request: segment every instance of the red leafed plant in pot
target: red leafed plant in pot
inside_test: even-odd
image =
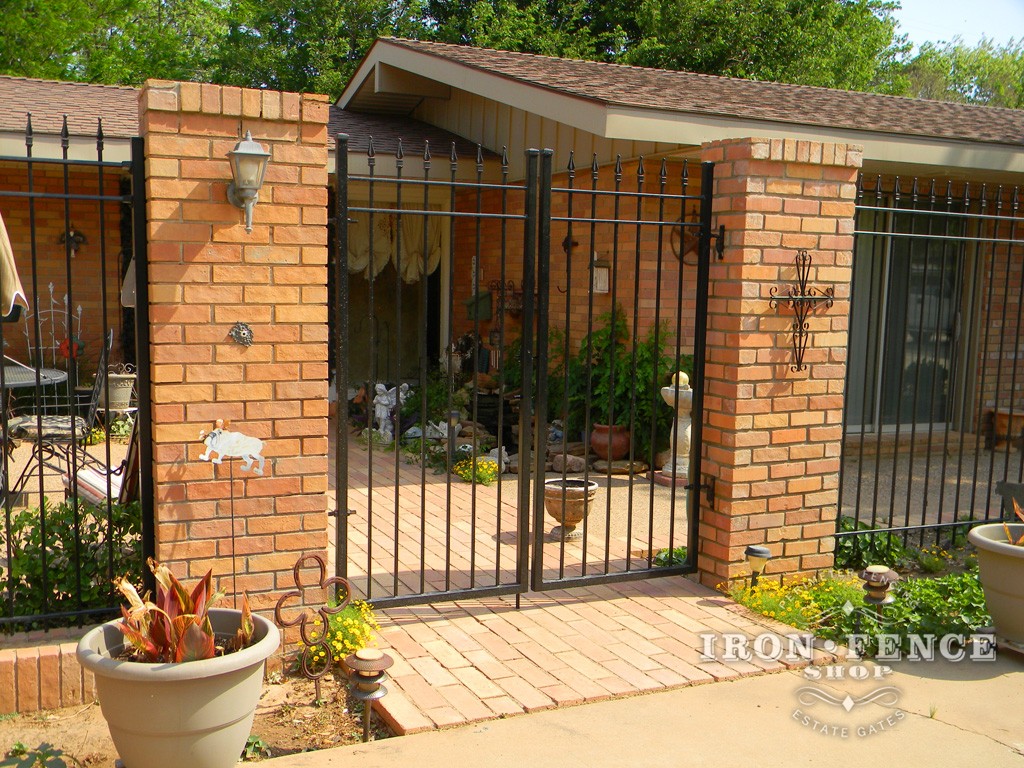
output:
[[[142,598],[126,578],[114,582],[129,604],[122,608],[122,619],[96,627],[82,638],[76,651],[81,665],[95,675],[98,697],[114,743],[126,768],[171,768],[185,764],[193,768],[225,768],[235,765],[248,738],[262,687],[265,661],[279,646],[280,634],[274,623],[252,613],[244,595],[241,611],[212,607],[224,594],[213,591],[211,571],[190,591],[164,566],[150,559],[149,564],[158,584],[156,601]]]

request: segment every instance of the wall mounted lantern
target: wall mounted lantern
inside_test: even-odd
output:
[[[258,193],[262,185],[270,154],[257,142],[252,139],[251,134],[248,130],[244,139],[237,143],[233,150],[228,153],[233,179],[226,192],[230,203],[245,210],[245,226],[247,234],[252,232],[253,209],[258,199]]]

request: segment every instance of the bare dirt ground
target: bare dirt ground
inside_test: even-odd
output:
[[[266,684],[252,730],[252,754],[246,759],[255,760],[357,743],[362,740],[362,704],[349,700],[345,678],[339,675],[336,679],[326,678],[321,683],[324,700],[319,707],[314,703],[315,693],[313,682],[291,676]],[[98,703],[56,710],[0,716],[0,766],[44,766],[48,768],[109,768],[115,765],[117,753],[111,741]],[[371,737],[377,739],[391,736],[385,727],[374,720]]]

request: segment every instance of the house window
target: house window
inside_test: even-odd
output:
[[[901,210],[898,203],[858,210],[853,282],[846,422],[848,431],[892,431],[898,426],[948,427],[954,419],[954,401],[962,389],[966,339],[961,335],[961,323],[975,246],[966,237],[971,221],[954,211],[936,212]]]

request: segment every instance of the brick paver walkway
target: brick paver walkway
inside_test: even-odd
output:
[[[720,594],[679,576],[523,594],[517,611],[514,597],[476,599],[379,610],[380,647],[395,659],[386,684],[390,693],[375,706],[395,732],[402,734],[613,697],[784,670],[799,663],[767,660],[720,662],[701,658],[704,633],[740,632],[750,637],[765,632],[784,634],[795,630],[755,615]],[[375,451],[371,466],[364,446],[350,443],[348,546],[350,580],[357,596],[364,596],[372,574],[372,594],[397,594],[511,582],[516,554],[515,526],[517,503],[514,477],[503,482],[499,500],[498,487],[475,486],[427,472],[396,458],[393,452]],[[641,482],[630,487],[605,488],[592,509],[586,542],[544,541],[546,578],[646,568],[635,553],[667,545],[669,529],[677,546],[685,534],[685,507],[668,489]],[[630,525],[622,525],[631,508]]]
[[[402,734],[620,696],[778,671],[803,665],[786,660],[710,661],[702,659],[703,633],[739,632],[749,637],[768,632],[778,635],[795,630],[755,615],[713,591],[680,576],[524,595],[518,611],[513,597],[391,609],[381,612],[380,647],[395,659],[387,685],[390,694],[378,702],[378,710],[397,733]],[[816,652],[816,660],[832,657]]]

